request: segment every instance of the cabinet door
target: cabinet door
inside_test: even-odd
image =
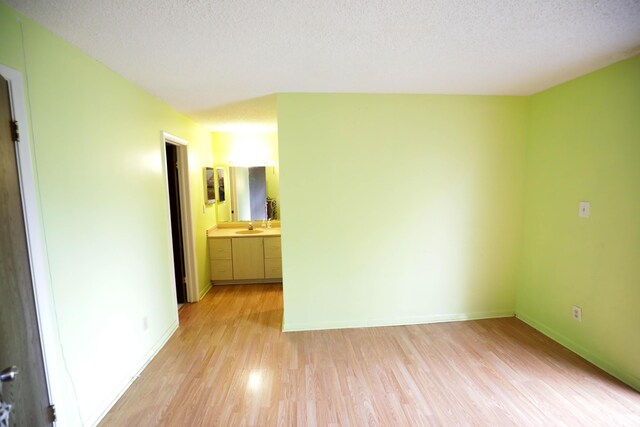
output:
[[[210,263],[211,279],[215,281],[228,280],[233,280],[233,275],[232,260],[221,260],[211,260]]]
[[[281,237],[264,237],[264,252],[265,258],[281,258]]]
[[[265,278],[267,279],[278,278],[282,278],[282,269],[281,258],[265,258]]]
[[[247,237],[243,238],[232,238],[233,265],[233,276],[234,280],[258,279],[264,279],[264,261],[263,238]]]
[[[208,239],[210,259],[232,259],[231,252],[231,238],[210,238]]]

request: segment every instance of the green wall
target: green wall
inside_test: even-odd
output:
[[[63,423],[78,425],[77,416],[88,426],[96,420],[137,372],[176,324],[177,314],[172,281],[166,185],[163,169],[161,131],[166,131],[189,141],[193,212],[196,239],[200,287],[203,291],[208,284],[205,230],[215,224],[214,209],[203,211],[204,197],[202,167],[213,163],[209,134],[194,123],[35,23],[0,3],[0,63],[21,71],[28,86],[26,97],[30,107],[31,141],[39,192],[41,220],[46,246],[50,290],[55,301],[59,349],[66,363],[55,370],[65,375],[64,400],[56,402]],[[143,330],[143,317],[148,318],[148,330]]]
[[[519,317],[581,355],[640,390],[640,57],[635,57],[561,85],[532,97],[527,158],[526,211],[524,222],[524,246],[521,275],[517,290],[517,313]],[[591,217],[586,219],[578,217],[578,201],[591,201]],[[583,319],[580,324],[571,319],[572,305],[581,306]]]
[[[514,315],[515,306],[515,284],[520,253],[528,99],[521,97],[410,95],[282,94],[277,97],[283,232],[284,330],[296,330],[412,323]]]

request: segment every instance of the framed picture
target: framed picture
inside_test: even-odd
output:
[[[216,200],[215,193],[215,188],[214,169],[210,167],[204,167],[205,179],[206,193],[205,195],[206,203],[210,205],[215,204]]]

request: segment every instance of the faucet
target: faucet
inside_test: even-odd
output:
[[[253,222],[249,222],[248,226],[248,230],[253,230],[254,228],[253,224],[251,223]]]

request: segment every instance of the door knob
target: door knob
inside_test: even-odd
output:
[[[17,366],[12,366],[5,369],[1,372],[0,373],[0,382],[4,383],[5,382],[10,382],[14,381],[16,377],[19,372]]]

